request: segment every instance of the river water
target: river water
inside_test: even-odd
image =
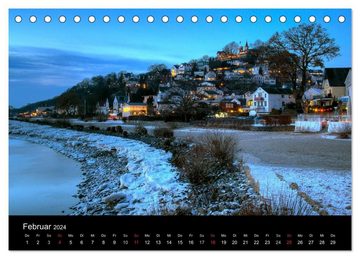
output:
[[[18,138],[9,138],[9,215],[66,215],[71,213],[70,207],[78,202],[73,196],[77,191],[77,184],[79,184],[82,178],[80,168],[80,164],[42,145],[34,144]]]

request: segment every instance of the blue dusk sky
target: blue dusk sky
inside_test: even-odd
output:
[[[307,23],[310,16],[314,15],[317,22],[321,24],[336,41],[340,47],[341,55],[334,59],[326,62],[326,67],[351,67],[351,10],[346,9],[284,10],[279,9],[267,10],[253,10],[249,9],[235,10],[230,9],[222,10],[183,10],[179,9],[165,10],[119,10],[91,9],[87,10],[61,9],[54,10],[42,9],[11,9],[9,15],[9,104],[18,107],[37,101],[48,99],[60,94],[83,79],[98,75],[105,75],[111,72],[119,72],[124,70],[136,73],[145,72],[151,64],[163,63],[170,67],[174,64],[185,62],[206,55],[213,56],[229,42],[234,41],[244,44],[247,40],[250,45],[257,39],[264,41],[268,40],[275,32],[281,32],[297,25],[294,21],[294,17],[298,15]],[[338,18],[341,14],[346,17],[345,23],[339,23]],[[48,15],[52,17],[51,23],[45,23],[43,18]],[[133,23],[131,18],[136,15],[141,19],[138,23]],[[149,23],[145,20],[150,15],[156,19],[153,23]],[[265,23],[264,18],[268,15],[272,17],[272,23]],[[287,16],[286,23],[281,23],[278,18],[283,15]],[[125,22],[120,24],[117,20],[118,16],[125,16]],[[180,23],[176,22],[176,17],[180,15],[184,17],[184,21]],[[219,18],[224,15],[228,17],[228,22],[222,23]],[[31,23],[28,19],[33,15],[37,17],[36,23]],[[163,23],[160,19],[165,15],[169,17],[169,22]],[[332,19],[329,23],[325,23],[322,18],[327,15]],[[93,24],[88,21],[88,16],[95,16],[96,20]],[[213,18],[213,23],[207,23],[206,18],[210,14]],[[191,17],[195,15],[199,18],[197,23],[191,22]],[[81,17],[81,22],[75,23],[73,19],[77,15]],[[106,15],[110,17],[110,22],[104,23],[102,19]],[[63,15],[67,18],[64,23],[60,23],[58,19]],[[256,16],[258,20],[254,23],[250,22],[250,16]],[[242,23],[235,22],[236,16],[242,16]],[[15,19],[18,15],[22,17],[22,21],[16,24]]]

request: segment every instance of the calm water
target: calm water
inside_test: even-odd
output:
[[[80,164],[44,146],[31,143],[20,139],[10,138],[9,141],[9,211],[10,215],[65,215],[70,213],[69,207],[77,203],[77,199],[71,196],[77,193],[76,185],[80,183],[81,179],[81,175]]]

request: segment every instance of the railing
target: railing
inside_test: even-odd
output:
[[[351,115],[343,115],[325,114],[299,114],[297,117],[297,121],[321,121],[319,122],[326,121],[333,121],[337,122],[346,121],[350,121],[352,120]]]

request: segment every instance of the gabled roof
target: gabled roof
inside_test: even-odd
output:
[[[288,95],[292,94],[292,90],[291,89],[275,87],[276,86],[261,86],[261,88],[269,94],[275,94]]]
[[[345,81],[350,68],[325,68],[324,77],[326,79],[329,81],[329,85],[332,87],[341,87],[345,86]]]

